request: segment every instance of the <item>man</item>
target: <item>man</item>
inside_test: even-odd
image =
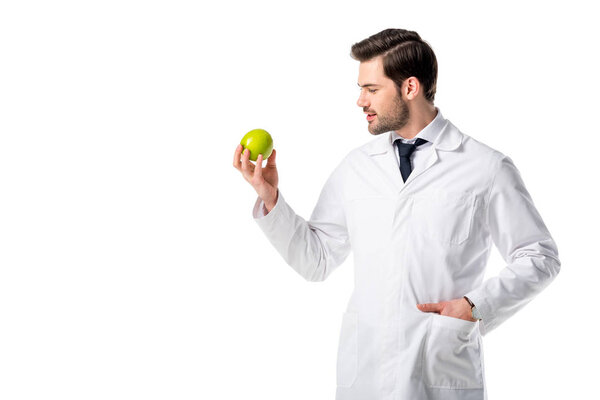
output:
[[[361,90],[357,103],[366,115],[371,141],[351,151],[328,177],[309,221],[297,216],[278,190],[275,150],[263,169],[261,155],[254,166],[239,145],[234,154],[234,165],[259,194],[252,216],[287,263],[308,281],[323,281],[353,250],[355,265],[355,287],[342,320],[337,365],[337,399],[445,399],[487,399],[483,360],[482,338],[529,302],[556,277],[560,269],[557,247],[541,218],[511,158],[459,131],[433,104],[436,89],[437,61],[431,48],[416,32],[389,28],[352,46],[352,57],[360,61],[358,83]],[[482,281],[493,241],[508,265],[495,277]]]

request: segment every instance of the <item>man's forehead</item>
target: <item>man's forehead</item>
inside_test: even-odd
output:
[[[379,57],[366,61],[361,62],[359,66],[359,74],[357,83],[359,87],[384,86],[384,77],[382,66]]]

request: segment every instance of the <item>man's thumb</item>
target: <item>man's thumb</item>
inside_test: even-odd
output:
[[[276,164],[276,151],[274,148],[271,154],[267,160],[267,167],[270,166],[275,166]]]
[[[424,304],[417,304],[417,306],[421,311],[428,312],[441,312],[442,308],[443,308],[441,304],[437,303],[428,303]]]

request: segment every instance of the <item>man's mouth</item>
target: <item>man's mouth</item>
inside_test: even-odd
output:
[[[376,116],[376,114],[367,114],[367,117],[366,118],[368,122],[370,122],[374,120]]]

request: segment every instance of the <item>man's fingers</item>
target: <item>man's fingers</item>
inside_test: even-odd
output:
[[[256,182],[258,182],[262,176],[262,164],[263,158],[262,154],[259,154],[257,158],[253,176],[254,176],[255,183]]]
[[[252,163],[249,161],[249,157],[250,151],[246,148],[242,154],[241,162],[242,164],[242,171],[245,177],[249,179],[251,178],[253,171],[252,167]]]
[[[246,154],[246,150],[245,148],[241,155],[241,158],[242,172],[245,172],[247,168],[248,162],[248,158]]]
[[[417,304],[417,306],[421,311],[428,312],[441,312],[442,308],[442,306],[438,303],[426,303],[424,304]]]
[[[241,157],[243,146],[240,144],[238,144],[234,153],[233,164],[234,167],[239,170],[241,169]]]

